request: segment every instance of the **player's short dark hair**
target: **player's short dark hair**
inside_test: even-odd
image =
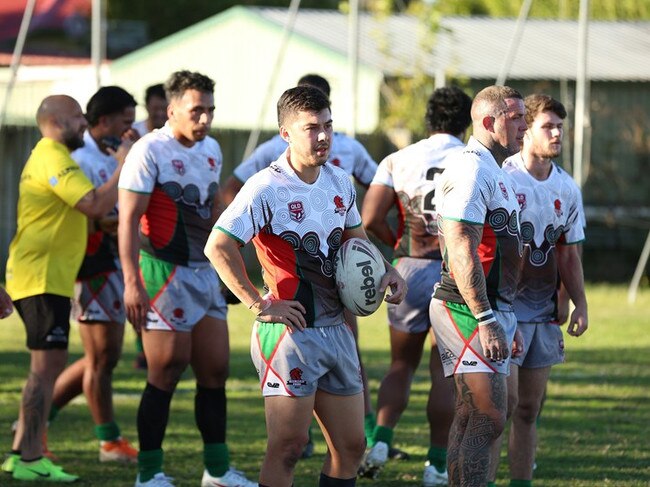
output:
[[[330,108],[330,101],[326,94],[321,90],[309,85],[303,85],[288,89],[281,96],[277,104],[278,126],[282,126],[287,116],[305,111],[310,112],[320,112],[321,110]]]
[[[164,85],[167,101],[177,98],[181,98],[187,90],[195,90],[206,93],[213,93],[215,82],[210,78],[200,73],[187,70],[183,70],[172,73]]]
[[[546,111],[550,111],[554,113],[562,119],[566,118],[567,112],[563,104],[550,96],[545,94],[533,94],[526,97],[524,100],[526,111],[526,121],[529,126],[531,126],[535,118],[538,114]]]
[[[454,86],[450,87],[437,88],[428,99],[425,120],[428,129],[430,133],[445,133],[454,135],[458,135],[467,129],[471,122],[471,106],[472,102],[471,98],[458,87]]]
[[[146,88],[145,95],[145,103],[148,103],[152,97],[157,97],[162,99],[166,99],[166,95],[163,83],[158,84],[152,85]]]
[[[137,103],[133,96],[122,88],[117,86],[106,86],[99,89],[89,100],[86,107],[86,118],[90,127],[96,126],[99,122],[100,117],[122,112],[126,107],[135,107]]]
[[[319,75],[315,74],[306,74],[298,80],[297,86],[311,86],[319,89],[325,93],[329,98],[331,91],[330,86],[328,81],[323,77]]]

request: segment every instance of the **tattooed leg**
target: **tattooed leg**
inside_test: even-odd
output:
[[[67,350],[32,350],[30,372],[25,386],[23,390],[20,417],[22,423],[17,432],[16,442],[20,445],[22,459],[30,460],[42,457],[42,438],[52,399],[53,388],[57,377],[65,366],[67,358]]]
[[[457,456],[453,460],[455,465],[450,464],[450,485],[456,485],[464,487],[483,487],[486,483],[489,464],[489,458],[490,448],[493,442],[502,432],[505,422],[507,394],[506,389],[506,377],[501,374],[472,373],[455,375],[458,396],[456,413],[459,420],[453,424],[459,429],[452,427],[454,436],[450,436],[450,443],[454,442],[458,443]]]

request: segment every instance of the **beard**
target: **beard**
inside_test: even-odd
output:
[[[63,135],[63,143],[71,152],[79,148],[83,147],[85,143],[84,144],[83,136],[71,131],[66,131]]]

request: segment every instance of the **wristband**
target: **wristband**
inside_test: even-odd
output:
[[[497,321],[491,309],[482,312],[474,316],[477,321],[479,326],[484,326]]]
[[[256,316],[259,316],[271,306],[272,302],[270,299],[266,299],[262,298],[262,300],[260,304],[260,309]]]
[[[248,309],[251,310],[254,305],[262,299],[261,296],[258,295],[256,299],[248,306]]]

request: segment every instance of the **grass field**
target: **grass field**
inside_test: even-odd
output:
[[[634,306],[627,306],[625,287],[595,285],[589,287],[590,327],[586,335],[578,339],[566,337],[567,363],[553,369],[541,425],[535,486],[560,487],[609,486],[623,487],[650,486],[650,289],[641,290]],[[228,441],[233,464],[255,479],[265,447],[263,408],[256,375],[249,358],[248,347],[251,319],[246,309],[240,305],[231,307],[230,322],[232,351],[231,378],[228,383],[229,415]],[[93,435],[91,419],[84,400],[80,398],[63,410],[50,428],[49,444],[67,470],[83,477],[76,485],[133,486],[137,467],[101,464],[97,460],[97,443]],[[178,486],[198,485],[202,471],[201,442],[193,418],[194,385],[190,374],[186,374],[175,395],[165,442],[165,472],[176,479]],[[428,445],[425,409],[428,379],[422,366],[415,380],[410,404],[395,432],[395,444],[411,453],[411,461],[388,462],[378,481],[359,480],[359,486],[418,486]],[[10,427],[17,415],[20,391],[27,374],[28,356],[24,346],[24,331],[16,316],[0,322],[0,443],[7,452],[11,444]],[[131,367],[134,355],[133,334],[128,330],[124,356],[115,373],[115,405],[124,436],[136,440],[135,416],[145,376]],[[374,399],[380,381],[389,364],[389,354],[385,310],[381,309],[377,314],[360,322],[360,340]],[[314,458],[297,464],[295,487],[315,487],[326,446],[318,433]],[[71,357],[78,357],[81,351],[77,331],[73,325]],[[504,455],[498,485],[508,485]],[[25,485],[0,476],[0,486]]]

